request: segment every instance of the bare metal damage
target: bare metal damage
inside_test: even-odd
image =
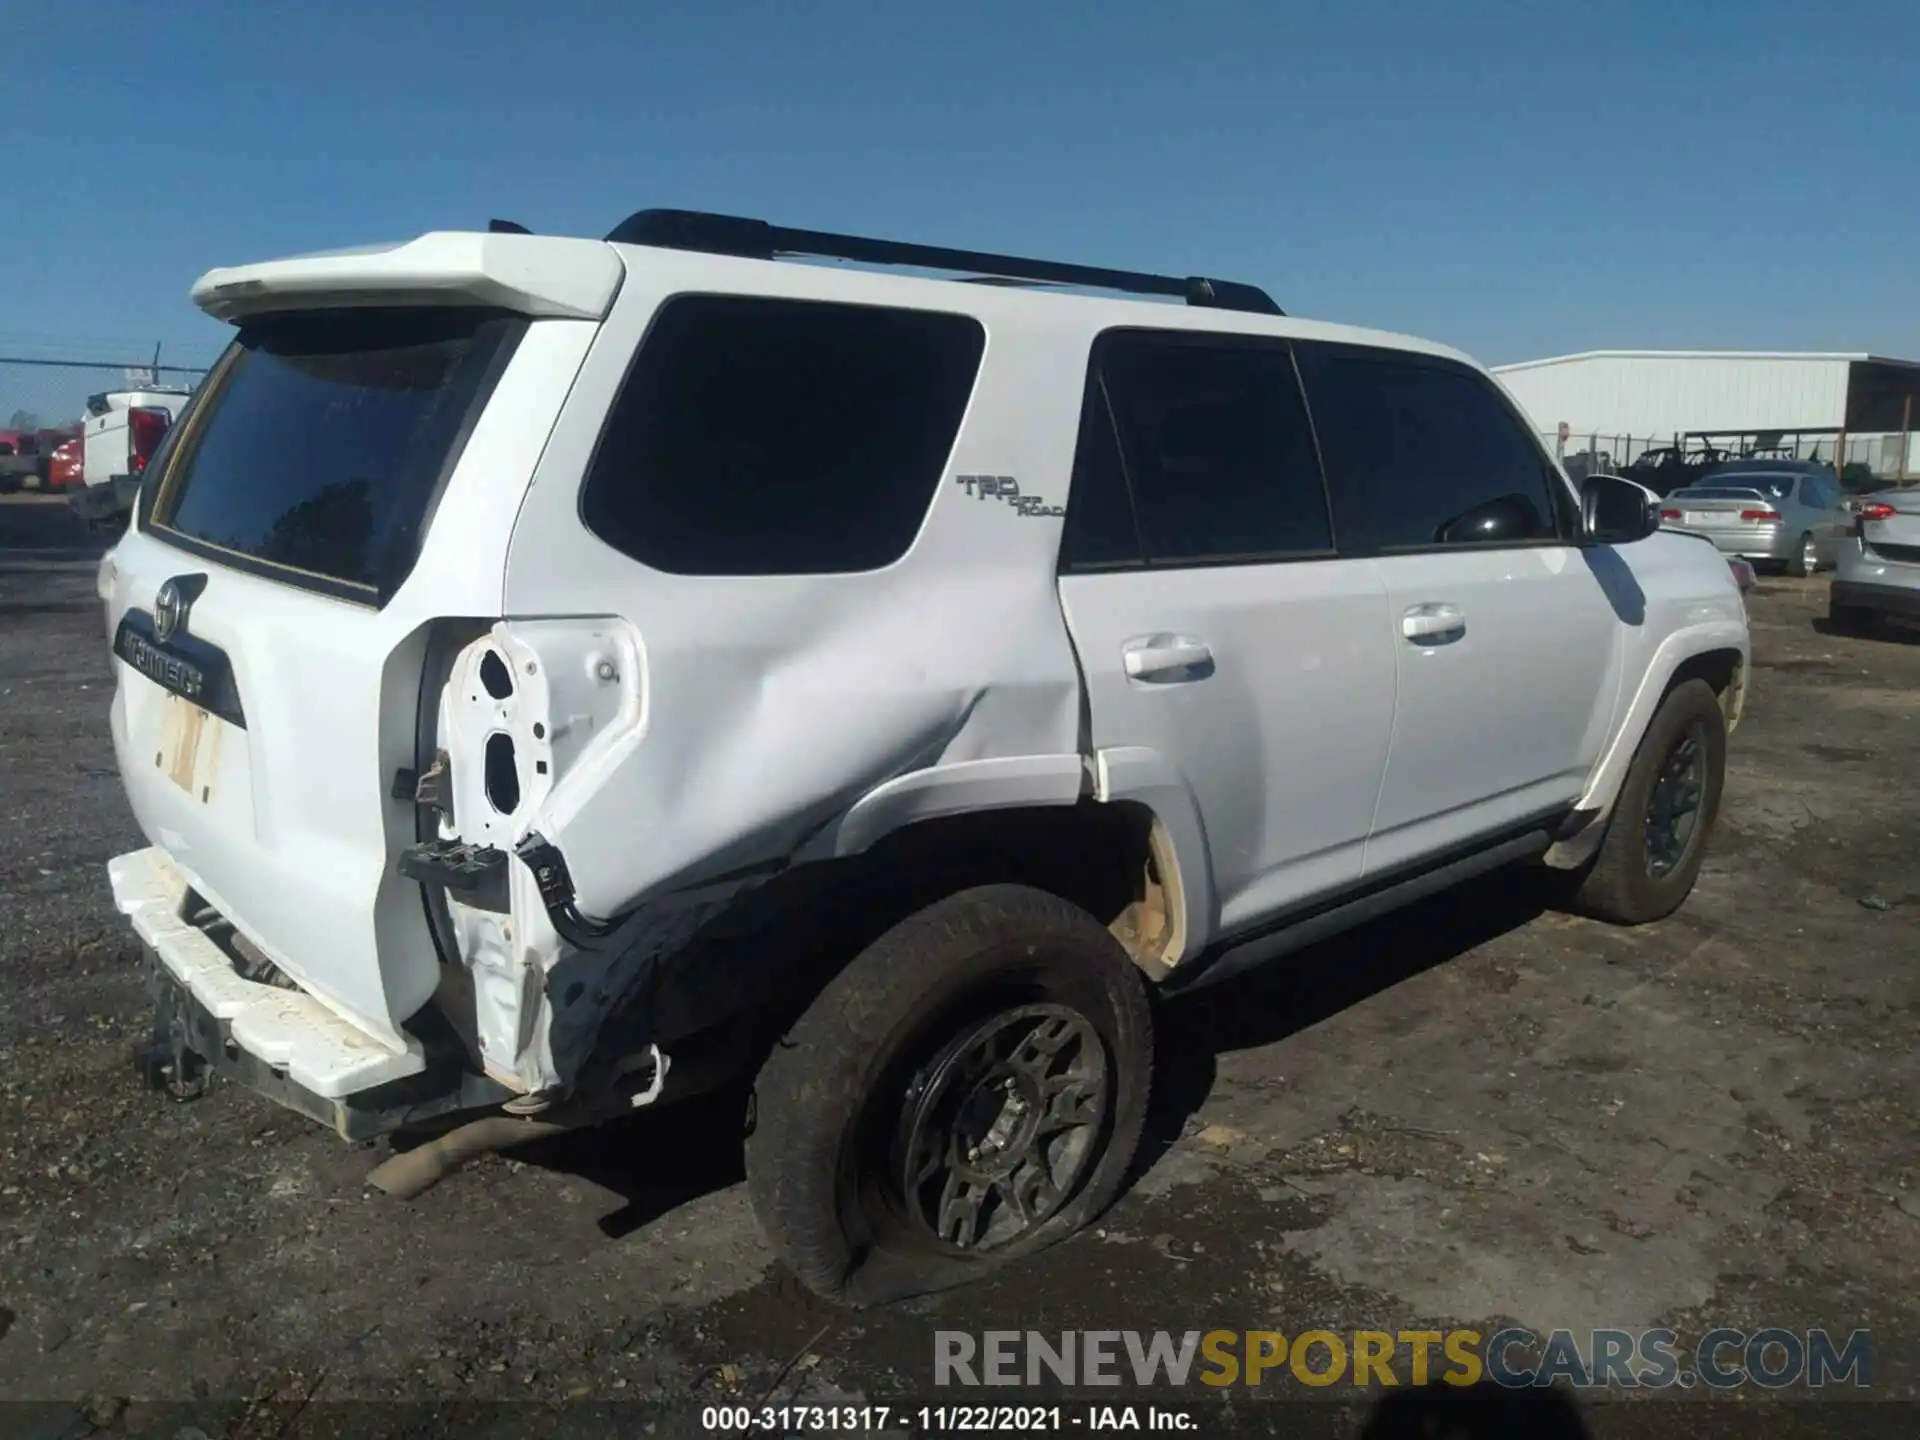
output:
[[[450,762],[451,815],[442,815],[441,836],[508,851],[534,831],[563,853],[587,917],[623,916],[618,943],[587,949],[561,938],[526,864],[510,863],[506,913],[449,899],[459,956],[473,977],[474,1030],[486,1074],[522,1093],[566,1091],[579,1079],[608,1018],[643,995],[649,968],[783,862],[861,848],[886,827],[867,824],[839,835],[860,800],[898,777],[933,773],[932,791],[995,797],[990,803],[1070,803],[1082,791],[1083,763],[1072,753],[1011,765],[993,760],[981,724],[1053,711],[1044,729],[1071,726],[1075,694],[1070,674],[1047,692],[928,685],[928,666],[894,676],[870,669],[850,696],[843,686],[829,706],[819,686],[777,659],[751,680],[734,668],[763,657],[712,655],[701,680],[684,676],[674,719],[696,714],[698,725],[662,724],[650,701],[648,658],[635,627],[616,617],[501,622],[458,654],[442,692],[437,733]],[[734,693],[693,710],[685,703],[690,686]]]

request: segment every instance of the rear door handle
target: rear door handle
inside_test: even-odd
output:
[[[1404,612],[1401,623],[1402,636],[1412,642],[1426,644],[1448,643],[1463,637],[1466,631],[1466,619],[1460,607],[1449,603],[1432,602],[1411,606]]]
[[[1213,652],[1205,642],[1192,637],[1158,635],[1128,642],[1122,647],[1125,673],[1132,679],[1151,681],[1185,681],[1205,678],[1213,669]]]

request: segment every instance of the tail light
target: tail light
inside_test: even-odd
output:
[[[1739,513],[1741,521],[1758,522],[1778,522],[1781,518],[1779,511],[1769,509],[1746,509]]]
[[[1683,517],[1683,513],[1680,509],[1662,508],[1660,512],[1661,521],[1680,521]]]
[[[1864,540],[1864,527],[1867,522],[1890,520],[1897,512],[1893,506],[1884,502],[1857,502],[1853,507],[1853,521],[1849,528],[1849,535]]]
[[[153,407],[134,407],[127,412],[130,444],[129,473],[136,475],[142,474],[171,424],[171,414],[164,409]]]

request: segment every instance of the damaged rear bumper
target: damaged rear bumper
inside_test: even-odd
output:
[[[69,506],[81,519],[91,524],[98,524],[119,516],[130,515],[138,501],[141,477],[122,475],[101,483],[87,485],[69,497]]]
[[[142,941],[147,986],[156,1008],[156,1032],[204,1064],[205,1068],[331,1128],[348,1140],[366,1139],[439,1116],[501,1103],[511,1092],[471,1070],[457,1046],[395,1050],[355,1027],[304,992],[246,978],[212,937],[184,915],[190,891],[186,879],[157,847],[117,857],[108,864],[115,901]]]
[[[166,1046],[171,1053],[160,1056],[178,1077],[182,1071],[182,1049],[201,1068],[246,1088],[283,1107],[325,1125],[348,1141],[363,1141],[447,1115],[497,1106],[511,1094],[494,1082],[449,1063],[430,1066],[416,1074],[343,1097],[322,1096],[290,1077],[287,1069],[242,1049],[233,1042],[231,1029],[189,991],[148,946],[142,946],[146,984],[154,1004],[156,1047]]]

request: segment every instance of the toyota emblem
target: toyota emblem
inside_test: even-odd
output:
[[[178,581],[170,578],[160,586],[154,602],[154,624],[156,637],[163,642],[169,641],[185,623],[188,601]]]

